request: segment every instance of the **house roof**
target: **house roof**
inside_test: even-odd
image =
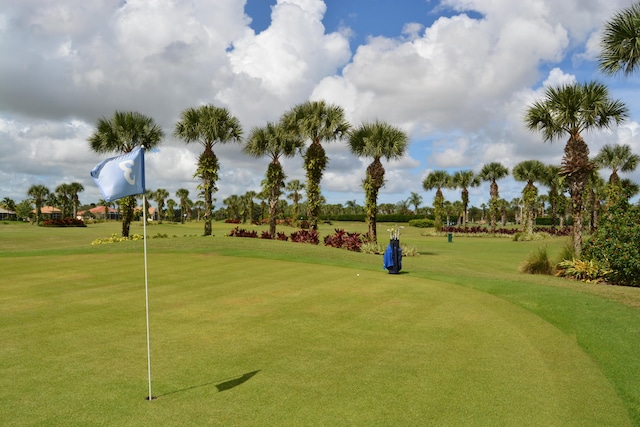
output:
[[[44,214],[61,213],[61,210],[51,206],[42,206],[41,209],[41,213]],[[35,209],[31,211],[34,213],[37,211]]]

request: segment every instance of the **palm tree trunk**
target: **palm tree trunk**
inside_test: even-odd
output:
[[[566,176],[566,181],[568,185],[572,203],[573,227],[572,233],[575,256],[579,258],[582,246],[583,212],[583,194],[586,182],[593,168],[593,166],[589,159],[589,150],[587,145],[580,135],[577,134],[570,137],[564,149],[564,156],[562,162],[561,173]]]

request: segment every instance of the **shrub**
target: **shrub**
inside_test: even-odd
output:
[[[406,244],[401,243],[400,245],[402,252],[402,256],[405,257],[412,256],[416,256],[419,254],[418,250],[416,246],[410,246]]]
[[[370,242],[365,242],[361,244],[360,250],[362,253],[371,254],[383,254],[384,251],[378,243]]]
[[[292,233],[290,237],[292,242],[301,243],[306,243],[318,245],[319,243],[319,236],[316,230],[300,230],[299,231]]]
[[[273,239],[273,238],[272,234],[268,231],[262,231],[261,236],[259,236],[263,239]]]
[[[241,222],[239,219],[227,219],[226,218],[225,223],[238,224]]]
[[[540,232],[530,233],[532,234],[522,232],[518,232],[513,235],[513,241],[536,241],[543,240],[550,237],[550,234],[545,232]]]
[[[434,220],[426,218],[421,218],[423,219],[413,219],[409,221],[409,225],[414,227],[421,228],[430,228],[434,227]]]
[[[524,273],[535,274],[542,274],[549,275],[553,273],[553,267],[548,255],[546,246],[543,246],[530,253],[527,258],[520,267],[520,271]]]
[[[347,232],[343,229],[335,229],[335,234],[326,236],[324,239],[324,245],[333,247],[338,248],[344,248],[352,251],[359,252],[362,245],[362,238],[360,233],[351,233]]]
[[[244,229],[239,229],[239,227],[236,227],[229,232],[229,236],[234,237],[241,237],[256,238],[258,237],[257,232],[258,231],[252,230],[253,231],[248,231]]]
[[[573,258],[574,259],[561,261],[557,266],[557,271],[556,276],[569,278],[586,282],[599,283],[597,282],[605,281],[612,272],[612,270],[602,266],[595,260],[581,260]]]
[[[640,234],[640,206],[629,204],[628,200],[623,197],[613,205],[601,216],[598,228],[584,246],[582,258],[596,261],[599,265],[603,265],[612,270],[608,279],[611,283],[634,286],[640,286]]]
[[[284,241],[288,241],[288,236],[283,232],[277,232],[276,236],[277,240]]]
[[[50,219],[44,220],[42,225],[48,227],[87,227],[83,220],[74,218],[67,217],[63,219]]]

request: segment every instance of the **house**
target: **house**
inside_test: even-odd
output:
[[[107,210],[106,219],[113,220],[117,220],[121,219],[121,216],[116,208],[101,206],[97,206],[88,210],[80,211],[77,214],[78,219],[93,218],[101,219],[105,219],[105,209]]]
[[[42,206],[41,209],[41,213],[43,217],[49,216],[47,217],[50,219],[62,219],[62,215],[61,210],[56,208],[52,206]],[[35,209],[31,211],[33,212],[32,213],[36,214],[36,210]]]
[[[0,220],[16,220],[17,216],[16,212],[5,209],[0,207]]]

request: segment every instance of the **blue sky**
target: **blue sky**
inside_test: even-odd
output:
[[[522,116],[526,107],[543,93],[545,85],[596,79],[606,82],[615,97],[627,102],[632,116],[621,128],[585,136],[593,155],[607,143],[629,144],[635,153],[640,153],[638,77],[604,77],[594,64],[602,23],[629,0],[530,0],[522,3],[509,0],[218,0],[128,1],[118,5],[109,0],[60,0],[54,3],[0,1],[0,148],[0,196],[22,200],[31,184],[43,184],[53,189],[61,183],[80,182],[86,187],[80,198],[83,203],[96,202],[101,196],[87,173],[102,157],[91,152],[86,141],[99,117],[110,117],[115,110],[133,110],[151,116],[168,134],[159,150],[147,157],[147,183],[150,188],[167,188],[172,195],[179,188],[187,188],[196,199],[197,191],[193,173],[200,146],[183,144],[172,136],[172,129],[182,109],[207,103],[227,108],[241,121],[246,133],[277,118],[299,102],[322,99],[341,106],[352,125],[381,118],[408,133],[411,142],[405,159],[384,163],[387,183],[380,193],[380,203],[395,203],[416,192],[430,205],[434,194],[423,190],[421,182],[432,169],[479,171],[483,164],[496,160],[511,168],[520,161],[535,159],[559,165],[565,141],[546,144],[523,127]],[[330,203],[364,202],[360,184],[370,160],[354,158],[343,141],[326,146],[331,161],[322,181],[323,193]],[[268,160],[256,160],[243,155],[241,145],[216,146],[221,165],[217,207],[230,195],[259,190]],[[508,200],[519,196],[523,185],[508,177],[499,183],[501,196]],[[299,157],[283,162],[289,179],[304,179]],[[488,200],[488,183],[471,191],[471,202],[478,206]],[[451,190],[444,195],[451,201],[459,199],[459,193]],[[639,171],[627,176],[640,182]]]

